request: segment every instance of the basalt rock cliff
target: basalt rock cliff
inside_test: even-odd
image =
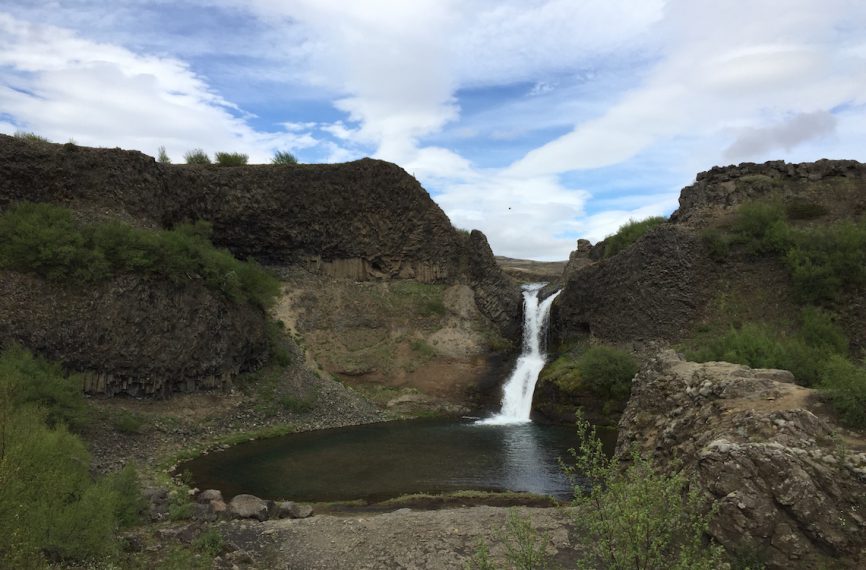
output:
[[[746,202],[761,199],[774,199],[788,206],[800,204],[822,209],[822,216],[807,223],[823,224],[846,219],[859,219],[866,211],[866,165],[850,160],[823,160],[812,163],[790,164],[781,161],[714,168],[697,176],[696,182],[682,190],[678,208],[667,223],[653,229],[624,251],[610,257],[604,258],[604,241],[590,248],[586,242],[574,253],[564,274],[563,292],[551,308],[551,329],[554,340],[562,341],[587,334],[612,342],[668,341],[680,339],[704,315],[709,301],[719,293],[722,281],[735,282],[743,275],[755,274],[750,269],[763,265],[763,273],[750,276],[762,280],[747,286],[754,288],[774,287],[783,270],[765,261],[721,264],[714,260],[702,240],[702,231],[726,224],[736,207]],[[855,346],[861,345],[866,335],[862,322],[866,309],[860,301],[842,311],[842,323]]]
[[[424,282],[465,283],[472,286],[480,311],[510,336],[519,335],[519,290],[497,267],[483,234],[458,232],[417,181],[398,166],[379,160],[365,159],[343,164],[267,165],[232,167],[159,164],[141,152],[32,142],[0,134],[0,211],[19,201],[52,202],[68,207],[83,220],[118,220],[144,228],[170,228],[179,223],[205,220],[213,224],[213,242],[243,259],[252,258],[266,265],[302,267],[325,276],[355,280],[412,279]],[[65,363],[69,368],[92,374],[91,384],[100,392],[161,393],[179,389],[220,385],[239,371],[257,367],[266,356],[263,328],[265,314],[251,306],[234,306],[202,290],[189,290],[129,275],[92,290],[53,286],[33,278],[6,272],[0,275],[4,298],[0,303],[0,343],[14,340]]]
[[[620,421],[617,453],[625,458],[634,447],[650,455],[661,470],[685,469],[692,482],[719,505],[710,527],[710,534],[740,559],[762,559],[770,569],[813,568],[862,568],[866,560],[866,444],[862,439],[847,440],[837,435],[845,432],[829,420],[813,390],[796,386],[789,371],[763,370],[721,362],[699,364],[685,361],[672,351],[665,351],[647,362],[635,378],[629,403]]]

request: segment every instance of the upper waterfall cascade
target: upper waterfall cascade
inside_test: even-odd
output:
[[[511,374],[503,386],[503,396],[500,412],[492,417],[478,422],[482,424],[495,425],[530,422],[530,414],[533,395],[537,380],[546,360],[543,339],[547,326],[551,305],[560,292],[559,290],[539,303],[538,295],[545,283],[532,283],[523,286],[524,309],[523,340],[522,351]]]

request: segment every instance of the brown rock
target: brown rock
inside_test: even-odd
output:
[[[791,375],[783,371],[753,370],[743,366],[718,362],[699,364],[684,361],[670,350],[649,361],[634,379],[632,396],[619,425],[618,453],[624,455],[634,444],[648,452],[663,468],[678,458],[696,484],[718,503],[719,509],[709,532],[732,553],[747,552],[761,556],[769,568],[860,568],[866,561],[866,522],[860,513],[866,512],[866,479],[857,471],[866,465],[866,454],[839,450],[831,436],[838,429],[810,411],[813,391],[791,384]]]

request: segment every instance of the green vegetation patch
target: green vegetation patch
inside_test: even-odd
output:
[[[608,258],[626,249],[653,228],[668,221],[663,217],[656,216],[647,218],[639,221],[631,220],[619,228],[614,235],[606,237],[604,241],[604,257]]]
[[[0,568],[46,568],[51,563],[74,565],[90,564],[115,558],[119,550],[115,532],[119,528],[137,523],[144,506],[136,473],[129,467],[118,473],[95,480],[91,477],[89,456],[83,441],[66,427],[66,420],[78,417],[77,409],[83,408],[83,396],[77,391],[78,403],[64,385],[73,385],[74,381],[64,378],[59,369],[14,346],[0,352]]]
[[[426,318],[439,317],[444,316],[447,312],[444,302],[444,294],[445,286],[440,284],[423,283],[409,280],[395,281],[391,286],[393,308],[399,312],[404,312]]]
[[[696,362],[723,361],[744,364],[754,368],[771,368],[788,370],[793,373],[798,383],[807,386],[817,385],[822,378],[823,370],[832,356],[848,354],[848,339],[835,323],[830,313],[810,306],[802,311],[798,333],[788,334],[766,323],[748,322],[739,327],[732,327],[724,333],[690,341],[685,349],[687,358]]]
[[[216,164],[220,166],[242,166],[248,164],[248,155],[246,154],[235,152],[216,152],[215,154]]]
[[[569,393],[576,393],[580,391],[587,391],[596,397],[608,401],[623,401],[630,396],[632,379],[639,369],[638,363],[629,353],[610,346],[600,345],[591,347],[576,355],[572,352],[564,354],[544,368],[541,377],[542,381],[552,381],[562,390]]]
[[[201,221],[194,224],[181,225],[172,230],[147,230],[134,228],[118,222],[85,224],[74,220],[70,210],[50,204],[22,203],[12,207],[0,215],[0,268],[31,272],[49,280],[82,284],[103,281],[123,272],[156,275],[178,284],[200,281],[210,288],[219,291],[235,302],[249,302],[261,307],[270,307],[279,292],[279,282],[256,263],[238,261],[229,251],[215,248],[209,240],[211,225]]]
[[[197,148],[192,150],[185,153],[184,158],[186,163],[192,165],[211,165],[211,160],[207,154],[201,149]]]
[[[273,154],[272,160],[272,164],[277,165],[294,165],[298,164],[298,160],[292,153],[285,151],[278,151]]]

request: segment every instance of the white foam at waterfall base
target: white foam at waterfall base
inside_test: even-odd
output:
[[[523,340],[522,351],[511,374],[503,386],[503,395],[500,413],[477,423],[484,425],[499,425],[525,423],[530,422],[530,414],[533,394],[538,377],[546,361],[546,354],[543,348],[543,336],[545,332],[552,302],[559,294],[559,290],[539,303],[538,294],[545,283],[534,283],[523,285],[524,309]]]

